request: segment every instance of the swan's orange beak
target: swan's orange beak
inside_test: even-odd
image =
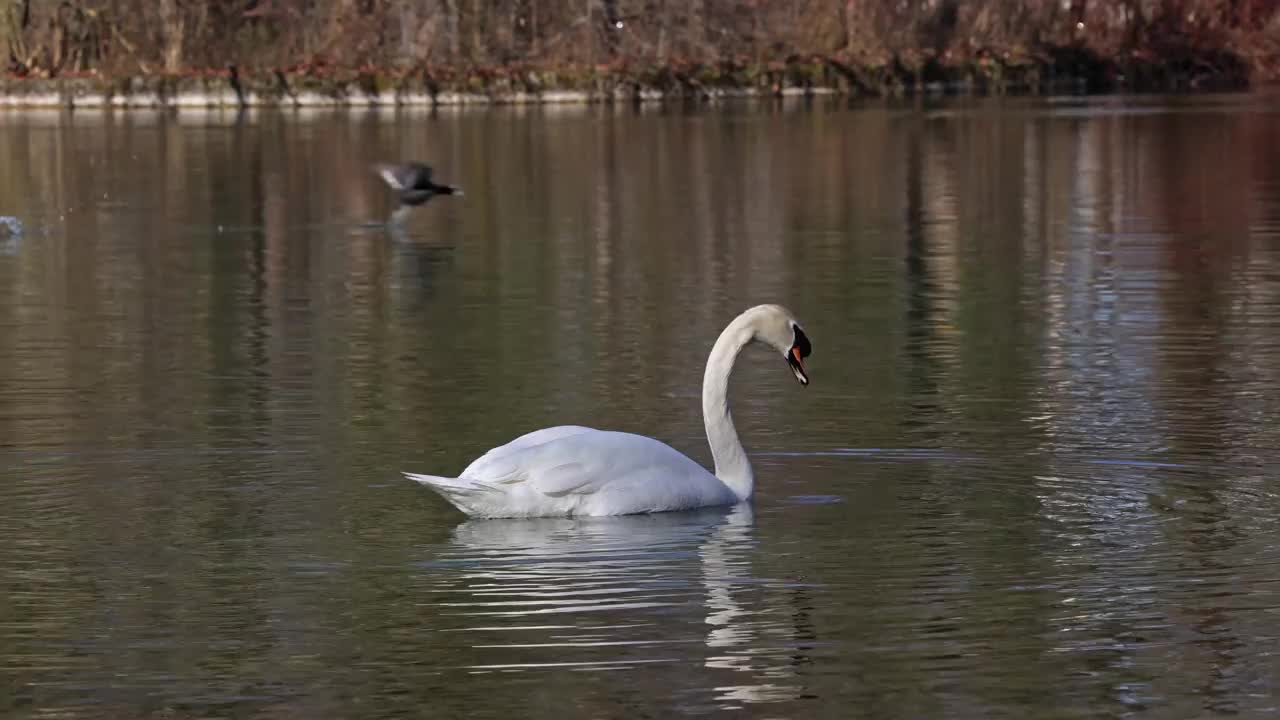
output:
[[[793,323],[792,328],[794,335],[792,345],[784,356],[800,384],[807,386],[809,381],[802,359],[812,354],[812,346],[808,338],[798,325]]]
[[[801,349],[798,345],[793,345],[790,350],[787,356],[788,363],[798,381],[803,385],[807,386],[809,380],[804,367]]]

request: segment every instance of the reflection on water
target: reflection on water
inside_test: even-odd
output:
[[[618,717],[716,713],[867,718],[1269,715],[1277,704],[1280,402],[1280,135],[1270,95],[1189,100],[951,101],[917,107],[733,106],[712,112],[570,108],[476,112],[10,114],[0,128],[0,214],[21,220],[21,236],[0,236],[0,484],[0,713],[57,717],[416,717],[425,711],[469,717]],[[484,450],[534,428],[574,422],[653,435],[708,463],[698,402],[701,365],[717,333],[743,306],[784,301],[814,337],[813,385],[801,392],[775,357],[748,352],[732,380],[734,414],[756,465],[759,493],[754,506],[643,518],[470,522],[398,474],[402,470],[455,472]],[[370,164],[419,157],[469,190],[464,198],[419,209],[400,227],[385,225],[392,201]]]
[[[810,588],[802,582],[754,577],[751,562],[756,551],[751,505],[731,508],[622,518],[468,521],[456,529],[451,543],[421,565],[430,571],[444,570],[434,602],[444,621],[458,624],[444,631],[466,633],[469,650],[480,651],[474,664],[461,666],[473,672],[639,670],[651,675],[683,672],[646,666],[680,664],[701,655],[704,668],[728,672],[714,674],[713,701],[722,706],[796,699],[803,695],[795,674],[817,642],[808,614]]]

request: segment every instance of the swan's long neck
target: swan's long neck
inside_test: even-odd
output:
[[[754,480],[751,466],[736,430],[728,407],[727,394],[728,383],[737,356],[743,347],[751,341],[753,335],[747,316],[739,316],[725,328],[717,340],[709,356],[704,375],[702,402],[705,426],[715,465],[715,475],[735,492],[740,501],[749,498],[753,491]]]

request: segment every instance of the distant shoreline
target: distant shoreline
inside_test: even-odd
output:
[[[1119,3],[1076,0],[1030,3],[985,0],[891,3],[862,0],[816,0],[802,3],[729,0],[647,3],[630,0],[561,0],[438,2],[253,0],[231,3],[101,0],[5,0],[0,8],[0,107],[67,108],[181,108],[507,105],[718,101],[725,98],[830,95],[852,98],[1133,93],[1239,90],[1280,79],[1280,6],[1272,0],[1132,0]]]
[[[329,69],[246,71],[235,69],[112,78],[91,74],[50,78],[0,76],[0,108],[107,108],[422,107],[617,103],[706,102],[742,98],[833,96],[856,98],[876,97],[1095,94],[1126,92],[1194,92],[1250,89],[1251,75],[1244,67],[1201,65],[1188,73],[1185,63],[1170,67],[1151,61],[1123,66],[1115,63],[1081,64],[1072,57],[1061,63],[984,61],[947,68],[932,66],[912,70],[900,66],[870,67],[850,66],[832,58],[814,57],[756,67],[711,65],[646,68],[602,67],[548,69],[511,67],[462,72],[453,69],[351,70]]]

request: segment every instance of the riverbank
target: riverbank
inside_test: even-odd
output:
[[[1258,73],[1237,56],[1218,51],[1172,57],[1139,56],[1109,60],[1080,49],[1058,48],[1033,57],[981,55],[969,61],[947,65],[932,59],[867,66],[831,56],[790,57],[787,61],[756,65],[741,63],[538,67],[522,65],[477,68],[423,67],[397,70],[318,67],[260,70],[225,69],[114,78],[94,73],[66,73],[54,78],[0,76],[0,106],[15,108],[245,107],[420,106],[612,102],[707,101],[743,97],[830,95],[857,97],[898,97],[916,94],[1037,94],[1238,90],[1256,83]]]

